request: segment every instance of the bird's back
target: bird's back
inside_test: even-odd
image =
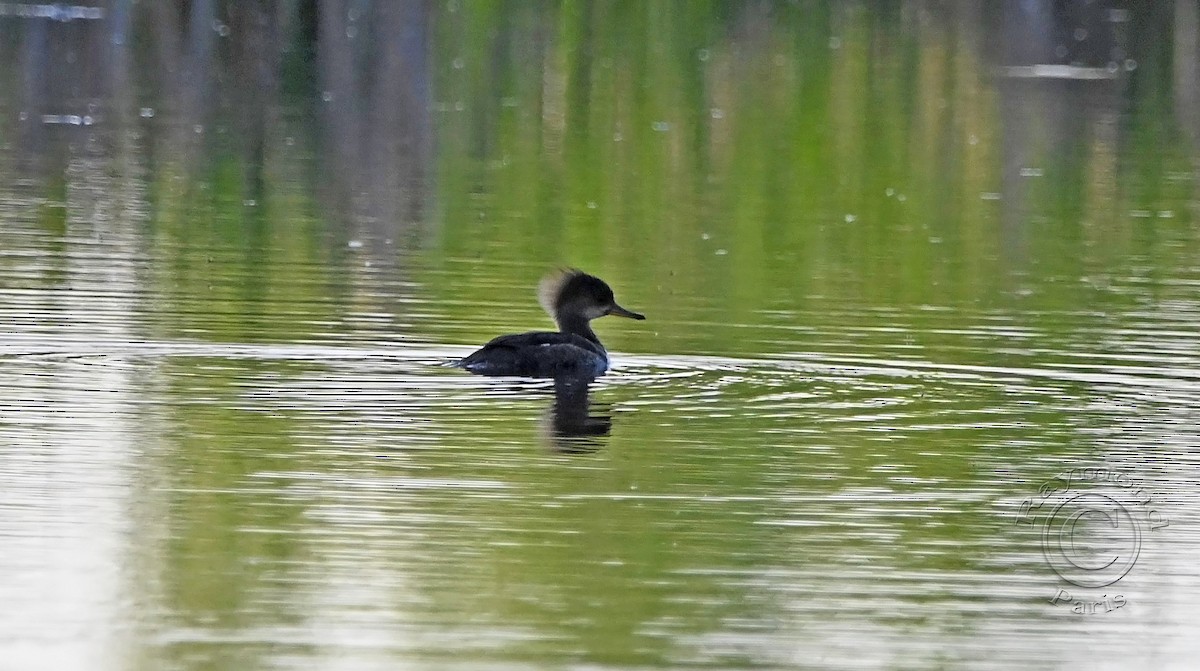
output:
[[[528,333],[499,336],[459,362],[459,366],[473,373],[494,376],[518,376],[547,378],[585,375],[594,376],[603,374],[607,369],[608,361],[606,352],[600,345],[578,335],[556,332],[530,332]]]

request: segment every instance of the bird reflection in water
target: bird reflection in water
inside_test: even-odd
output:
[[[604,445],[604,437],[609,435],[612,424],[609,405],[600,406],[601,413],[593,414],[590,404],[590,385],[594,378],[583,374],[554,377],[554,401],[547,412],[543,427],[543,436],[548,449],[565,454],[582,454],[594,452]]]

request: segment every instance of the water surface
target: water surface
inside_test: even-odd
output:
[[[0,430],[0,667],[19,669],[438,668],[1186,668],[1197,655],[1200,380],[1197,207],[1197,12],[1189,2],[1065,15],[964,2],[938,13],[921,3],[281,3],[277,13],[202,0],[188,4],[115,2],[66,22],[0,6]],[[538,277],[557,265],[578,265],[611,281],[622,304],[649,318],[597,322],[615,369],[585,390],[541,381],[477,378],[443,365],[497,334],[550,326],[533,297]],[[1029,524],[1029,508],[1062,475],[1071,493],[1114,496],[1141,529],[1132,570],[1100,588],[1066,582],[1047,558],[1044,514]],[[1129,538],[1090,518],[1074,533],[1083,555],[1104,562]]]

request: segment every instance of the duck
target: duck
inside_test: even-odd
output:
[[[458,362],[457,366],[475,374],[489,376],[514,376],[534,378],[593,378],[609,371],[610,362],[607,351],[591,327],[592,320],[609,315],[644,321],[645,316],[622,307],[616,302],[613,290],[602,279],[574,268],[567,268],[549,274],[541,280],[538,290],[538,302],[558,326],[558,332],[538,331],[498,336]]]

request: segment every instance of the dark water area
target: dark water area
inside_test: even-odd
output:
[[[0,0],[0,651],[0,669],[501,668],[1191,668],[1200,618],[1200,400],[1200,2],[1015,2],[565,2],[309,0],[41,4]],[[539,277],[564,265],[600,275],[647,321],[597,320],[613,369],[590,385],[474,376],[445,365],[498,334],[552,328],[534,295]]]

